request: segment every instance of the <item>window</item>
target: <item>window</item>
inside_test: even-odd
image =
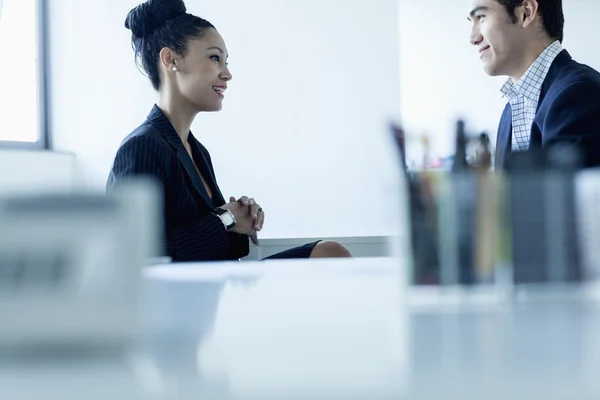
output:
[[[48,148],[48,141],[46,135],[46,113],[45,44],[46,17],[45,0],[0,0],[0,53],[2,60],[0,64],[0,146]]]

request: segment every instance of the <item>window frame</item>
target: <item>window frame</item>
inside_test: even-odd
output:
[[[37,100],[38,108],[37,112],[38,124],[38,139],[34,142],[16,141],[0,140],[0,149],[41,150],[49,150],[52,148],[51,143],[50,122],[49,93],[49,35],[48,0],[36,0],[36,17],[37,35],[36,50],[38,59],[37,72]]]

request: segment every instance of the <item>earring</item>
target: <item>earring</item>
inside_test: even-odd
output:
[[[172,69],[173,72],[177,72],[177,70],[178,70],[176,66],[173,66]]]

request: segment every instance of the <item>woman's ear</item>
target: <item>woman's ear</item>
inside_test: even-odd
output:
[[[177,68],[177,56],[172,50],[167,47],[163,47],[165,48],[162,48],[159,54],[160,60],[161,65],[167,69],[168,70],[173,70],[174,67],[176,72]]]

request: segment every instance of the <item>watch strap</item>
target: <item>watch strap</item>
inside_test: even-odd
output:
[[[236,220],[235,217],[229,210],[219,207],[218,207],[213,210],[212,209],[212,213],[221,219],[224,225],[226,230],[229,231],[234,228],[236,224]]]

